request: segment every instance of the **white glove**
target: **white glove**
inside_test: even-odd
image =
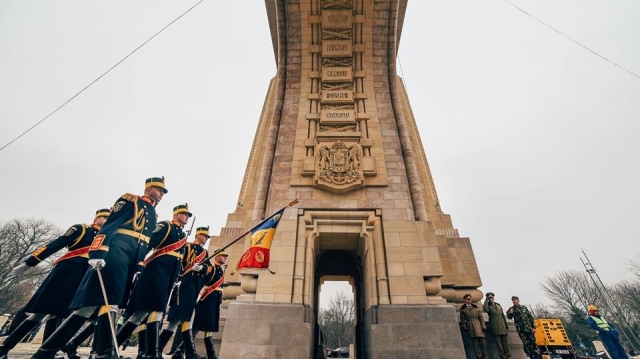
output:
[[[194,272],[198,272],[202,271],[204,267],[203,266],[202,264],[194,264],[192,268],[192,269]]]
[[[21,264],[12,269],[11,274],[15,276],[20,276],[26,272],[30,267],[25,264],[27,263],[21,263]]]
[[[98,269],[102,268],[106,266],[106,263],[104,259],[89,259],[88,262],[88,264],[92,267],[96,269]]]

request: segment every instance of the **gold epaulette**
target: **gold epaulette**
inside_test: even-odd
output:
[[[137,201],[138,196],[130,193],[126,193],[120,197],[128,201],[133,202]]]

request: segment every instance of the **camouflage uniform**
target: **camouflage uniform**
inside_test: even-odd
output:
[[[535,325],[533,316],[525,306],[521,305],[514,305],[509,309],[513,309],[513,313],[507,310],[507,318],[513,319],[518,333],[523,343],[523,348],[526,354],[532,359],[540,359],[541,357],[540,351],[536,343],[535,334]]]

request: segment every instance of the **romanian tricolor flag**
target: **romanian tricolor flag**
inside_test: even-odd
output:
[[[277,226],[286,208],[285,207],[263,222],[253,230],[251,232],[251,243],[249,248],[242,256],[237,266],[237,269],[246,268],[269,268],[270,249]]]

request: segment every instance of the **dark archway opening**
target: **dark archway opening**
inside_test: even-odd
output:
[[[363,300],[362,295],[362,275],[361,266],[354,251],[350,251],[331,250],[323,253],[317,258],[314,279],[315,300],[314,305],[314,317],[318,318],[320,309],[319,294],[320,288],[323,278],[342,278],[342,280],[349,278],[353,284],[354,300],[355,327],[354,331],[355,335],[354,342],[355,358],[364,359],[363,352],[362,315]],[[316,352],[315,358],[325,358],[321,355],[322,351],[322,337],[317,319],[314,330],[314,348],[319,348]]]

